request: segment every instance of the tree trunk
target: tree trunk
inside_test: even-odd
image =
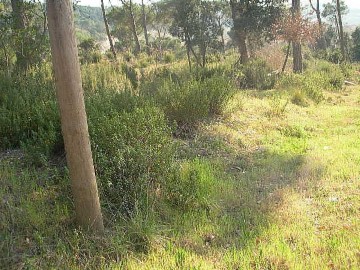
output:
[[[133,35],[135,42],[135,49],[134,54],[136,55],[141,52],[141,47],[138,36],[136,28],[136,23],[135,16],[133,10],[132,0],[130,0],[128,8],[129,10],[130,17],[131,23],[131,27],[133,34]]]
[[[294,42],[292,43],[293,49],[293,71],[296,73],[300,73],[303,71],[302,56],[302,50],[301,43],[299,42]],[[292,13],[294,17],[297,16],[301,13],[300,4],[300,0],[292,0]]]
[[[106,15],[105,9],[104,2],[105,1],[101,0],[101,5],[103,17],[104,22],[106,31],[110,46],[110,48],[115,60],[117,57],[117,55],[114,46],[112,38],[110,33],[108,21]]]
[[[147,18],[145,8],[144,2],[143,0],[141,1],[142,9],[142,21],[144,34],[146,49],[147,54],[149,55],[151,54],[150,50],[150,46],[149,41],[147,27]]]
[[[190,72],[192,71],[191,59],[190,52],[190,48],[188,44],[186,44],[187,54],[188,63]]]
[[[342,61],[345,61],[346,59],[345,44],[344,33],[343,29],[342,18],[340,6],[340,0],[337,0],[337,10],[338,18],[339,30],[340,34],[339,37],[340,41],[340,45],[342,56]]]
[[[26,32],[26,23],[24,11],[24,4],[23,0],[11,0],[12,11],[13,23],[13,28],[15,32],[20,38],[16,44],[15,48],[16,52],[16,63],[18,67],[22,70],[24,70],[28,68],[29,64],[29,59],[27,50],[26,45],[27,47],[27,41],[25,40]]]
[[[72,4],[70,0],[47,0],[47,9],[49,30],[53,64],[55,73],[57,98],[60,110],[62,131],[65,147],[67,162],[69,169],[77,221],[82,228],[92,230],[101,233],[104,229],[102,216],[99,199],[88,131],[87,118],[85,108],[77,46],[75,36],[74,24],[72,8]]]
[[[284,73],[286,67],[290,52],[291,44],[291,42],[288,42],[287,50],[285,59],[283,65],[282,69],[282,73]]]
[[[224,28],[222,26],[221,22],[221,18],[217,18],[217,22],[219,29],[221,40],[221,45],[222,53],[225,53],[225,43],[224,32]]]
[[[230,0],[230,4],[231,8],[232,16],[233,21],[235,38],[238,48],[240,56],[240,62],[241,64],[245,64],[249,59],[246,42],[246,32],[240,22],[241,14],[243,9],[242,4],[243,3],[236,3],[235,0]]]
[[[325,50],[326,48],[326,42],[323,31],[323,27],[322,23],[320,7],[320,0],[317,0],[316,4],[316,8],[312,3],[312,0],[309,0],[311,8],[312,8],[316,15],[320,32],[320,37],[319,37],[317,42],[318,44],[318,48],[322,50]]]

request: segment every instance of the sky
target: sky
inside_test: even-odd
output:
[[[345,0],[346,5],[348,6],[350,10],[353,9],[357,8],[360,9],[360,0]],[[89,6],[100,6],[100,0],[81,0],[79,4]],[[119,4],[120,1],[118,0],[111,0],[110,2],[114,5]],[[332,2],[330,0],[321,0],[322,3]],[[303,4],[308,4],[308,0],[301,0]],[[105,6],[108,1],[109,0],[105,0]],[[133,0],[136,2],[140,2],[140,0]],[[313,0],[313,2],[316,2],[316,0]],[[146,0],[144,1],[147,2]],[[360,14],[359,15],[360,17]]]

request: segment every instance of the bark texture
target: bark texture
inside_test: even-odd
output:
[[[72,4],[70,0],[47,0],[47,9],[52,58],[55,73],[56,83],[56,92],[60,110],[62,131],[65,145],[66,157],[71,179],[71,185],[74,201],[77,221],[79,225],[85,229],[100,232],[104,230],[102,215],[100,205],[93,162],[88,131],[87,119],[85,108],[77,46],[75,37]]]

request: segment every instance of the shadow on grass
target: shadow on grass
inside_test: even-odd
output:
[[[211,254],[213,249],[219,250],[223,253],[227,250],[239,251],[257,242],[262,233],[272,226],[274,215],[285,202],[284,198],[286,191],[293,189],[299,192],[306,192],[312,185],[320,180],[323,173],[323,167],[311,163],[308,158],[306,146],[302,147],[295,146],[295,151],[278,151],[275,146],[273,150],[271,145],[260,146],[252,149],[234,150],[224,139],[222,146],[219,138],[209,136],[196,141],[191,141],[185,146],[189,149],[184,150],[187,156],[197,157],[201,156],[216,163],[222,163],[224,173],[219,173],[218,178],[224,182],[220,184],[216,198],[216,206],[206,222],[201,221],[197,224],[193,222],[188,231],[184,231],[179,244],[196,254]],[[205,238],[210,234],[214,236],[214,240],[210,244]],[[196,237],[192,234],[195,229],[201,235]],[[210,141],[211,147],[205,146]]]

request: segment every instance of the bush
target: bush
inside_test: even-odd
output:
[[[53,153],[58,151],[63,148],[63,144],[60,129],[60,119],[56,102],[54,86],[48,76],[50,76],[48,70],[42,70],[41,72],[31,73],[25,77],[15,77],[9,78],[5,77],[1,78],[0,105],[0,149],[11,148],[28,148],[32,154],[32,158],[39,157],[36,162]]]
[[[325,61],[321,61],[316,64],[314,71],[313,69],[311,72],[312,75],[314,72],[318,72],[320,76],[324,77],[323,85],[324,89],[329,90],[333,90],[337,91],[342,89],[345,78],[341,68],[339,65],[335,65]]]
[[[255,59],[242,66],[240,69],[239,80],[240,87],[245,88],[250,88],[262,90],[271,89],[275,86],[276,79],[275,75],[272,70],[263,59]]]
[[[174,154],[174,147],[171,138],[171,131],[167,124],[163,114],[159,109],[150,106],[138,107],[136,100],[130,103],[129,108],[124,102],[122,106],[116,106],[116,100],[120,100],[123,94],[118,93],[115,99],[110,95],[101,97],[96,103],[89,101],[89,130],[91,138],[95,165],[103,200],[109,209],[130,216],[137,210],[146,210],[154,196],[154,191],[163,181],[172,163]],[[105,104],[107,109],[102,109]],[[106,105],[115,104],[111,107]],[[130,99],[129,96],[124,98]]]
[[[171,63],[175,61],[176,60],[176,56],[174,54],[170,52],[166,52],[163,57],[164,62],[167,63]]]
[[[228,102],[235,92],[233,84],[227,79],[222,76],[215,76],[208,78],[204,78],[203,80],[191,79],[183,82],[175,81],[171,79],[163,80],[161,85],[157,85],[156,89],[147,87],[143,89],[143,95],[149,96],[157,106],[159,106],[164,110],[165,114],[170,122],[176,122],[179,128],[185,131],[189,131],[197,126],[198,122],[212,115],[221,114],[224,110]]]
[[[296,105],[304,107],[307,107],[309,105],[306,99],[305,93],[299,90],[296,90],[293,94],[291,98],[291,102]]]
[[[165,188],[167,200],[172,206],[186,211],[193,210],[207,210],[210,205],[212,197],[215,191],[216,180],[213,173],[211,166],[207,163],[198,159],[189,162],[185,162],[181,165],[179,170],[175,170],[169,178],[166,184]]]

